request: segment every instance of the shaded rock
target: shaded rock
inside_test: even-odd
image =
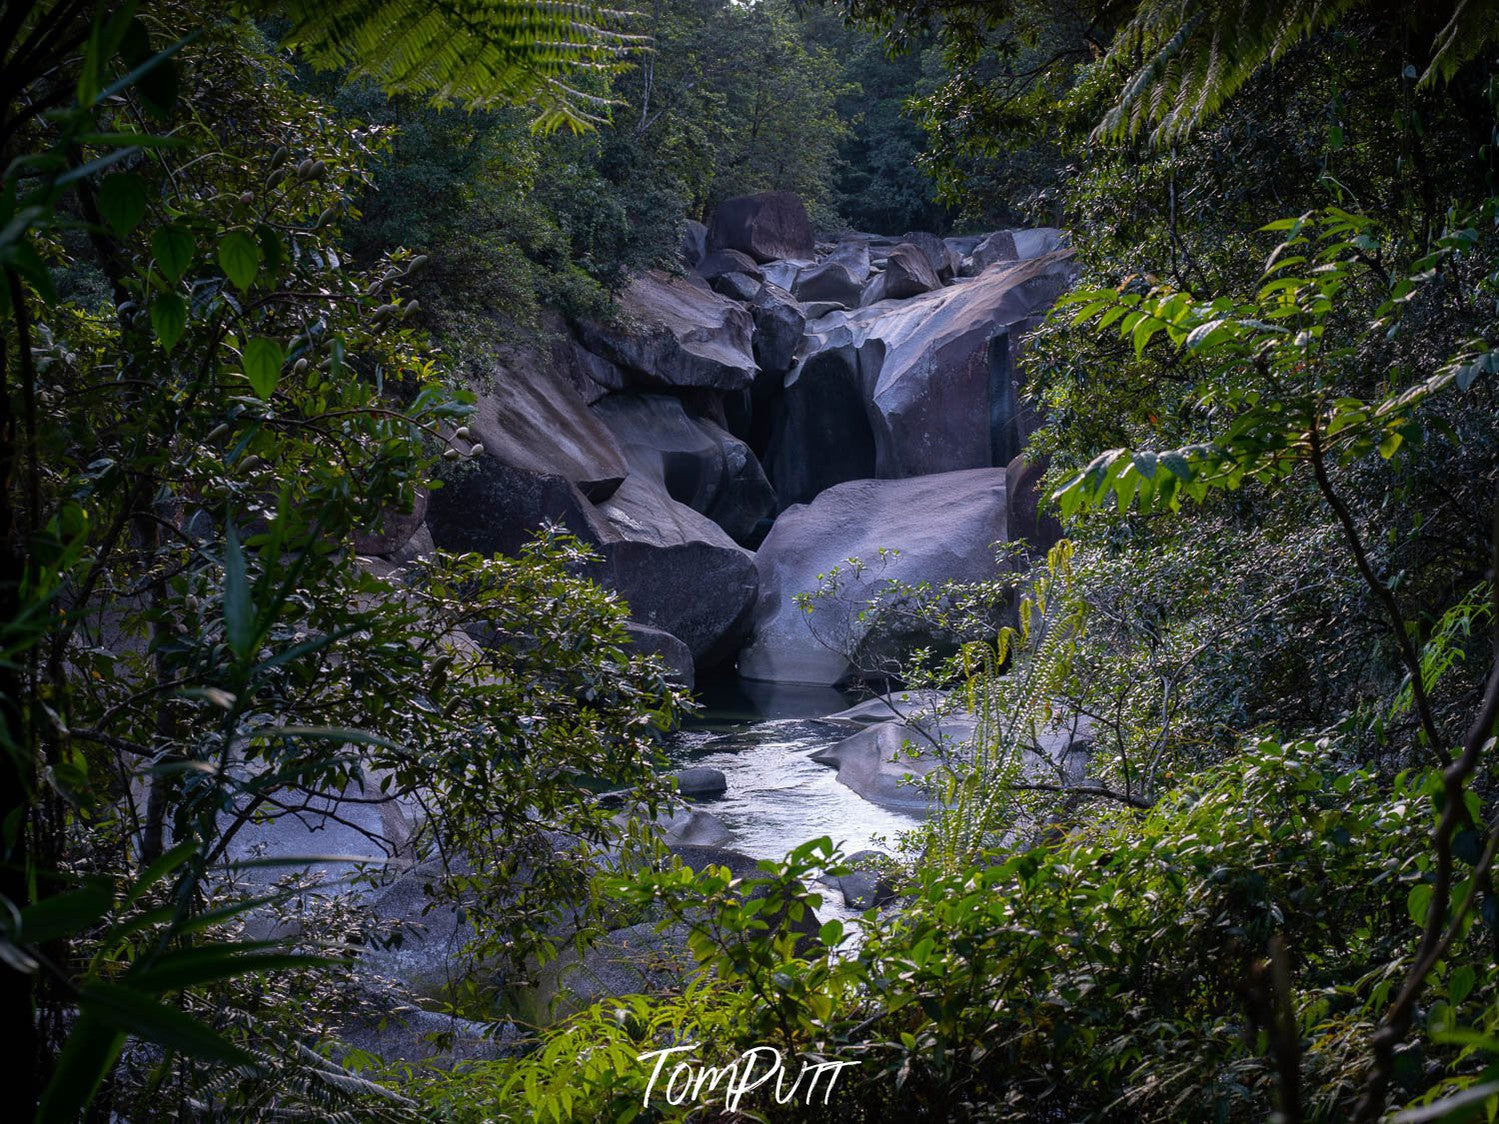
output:
[[[695,267],[706,255],[707,228],[705,224],[690,219],[684,221],[679,249],[679,255],[684,265],[689,268]]]
[[[849,655],[870,641],[866,625],[858,619],[859,602],[877,594],[887,578],[913,583],[984,579],[996,573],[992,544],[1007,539],[1005,469],[980,469],[900,480],[860,480],[840,484],[821,493],[811,504],[791,507],[778,518],[754,559],[761,585],[754,616],[753,638],[739,659],[740,674],[746,678],[835,685],[851,674]],[[871,564],[864,576],[849,589],[848,597],[820,604],[809,617],[792,600],[797,593],[818,589],[818,576],[845,565],[851,555]],[[897,548],[901,554],[880,562],[879,548]]]
[[[945,283],[954,277],[961,265],[961,256],[954,253],[942,239],[928,232],[908,232],[900,238],[902,243],[914,246],[919,249],[928,262],[934,274],[940,282]]]
[[[802,304],[802,308],[808,322],[810,322],[835,313],[848,311],[848,307],[840,302],[826,301],[813,301]]]
[[[500,1024],[495,1035],[488,1035],[486,1024],[412,1006],[387,993],[372,992],[358,1006],[369,1011],[361,1010],[347,1018],[336,1034],[340,1042],[393,1062],[407,1062],[447,1068],[462,1062],[495,1060],[515,1053],[521,1044],[521,1034],[511,1023]]]
[[[754,378],[755,366],[751,351],[752,320],[745,309],[702,285],[652,270],[634,278],[619,299],[620,324],[581,324],[580,335],[586,347],[627,371],[628,381],[643,388],[709,387],[725,391],[747,387]]]
[[[766,464],[782,505],[810,500],[817,490],[841,479],[906,477],[1007,463],[1019,450],[1026,428],[1015,384],[1015,359],[1022,330],[1068,287],[1076,269],[1068,252],[990,270],[981,277],[899,302],[886,302],[845,313],[834,313],[808,323],[798,366],[786,379],[784,408]],[[868,469],[867,446],[873,445],[873,470]]]
[[[794,280],[793,292],[799,302],[830,302],[853,308],[859,304],[864,282],[871,272],[868,244],[861,241],[842,242],[822,263],[802,269]]]
[[[397,566],[405,566],[418,559],[430,556],[436,548],[429,528],[423,523],[405,544],[387,557]]]
[[[763,272],[753,258],[739,251],[731,249],[722,249],[707,254],[697,265],[697,273],[708,282],[725,274],[736,273],[748,275],[758,281],[763,280]]]
[[[692,969],[693,959],[687,947],[687,925],[676,924],[659,933],[655,922],[644,922],[607,933],[580,954],[574,947],[565,948],[556,958],[538,969],[536,985],[518,998],[525,1020],[542,1026],[565,1018],[604,998],[635,994],[658,994],[681,983]]]
[[[671,499],[661,484],[631,476],[600,509],[618,539],[605,545],[600,577],[629,603],[632,618],[677,636],[690,650],[699,673],[733,657],[747,632],[759,584],[752,555],[738,546],[712,520]]]
[[[874,278],[864,290],[861,299],[862,304],[869,305],[888,300],[902,300],[941,288],[942,284],[924,252],[918,247],[909,243],[903,243],[891,251],[883,272]]]
[[[1041,227],[1011,231],[1018,257],[1022,260],[1027,260],[1064,249],[1070,243],[1066,231],[1058,228]]]
[[[474,439],[485,447],[480,459],[493,459],[516,469],[561,476],[576,485],[585,497],[596,502],[611,495],[630,471],[623,454],[610,433],[567,379],[542,366],[521,373],[501,368],[494,372],[492,388],[478,397],[468,425]]]
[[[845,905],[849,908],[862,911],[882,906],[895,899],[896,889],[892,876],[894,861],[891,857],[877,850],[862,850],[847,857],[845,864],[853,868],[849,873],[828,880],[841,892]]]
[[[757,278],[743,273],[732,272],[717,276],[709,283],[714,292],[729,299],[741,302],[751,302],[763,283]]]
[[[695,685],[694,668],[691,652],[681,640],[669,633],[657,628],[631,621],[625,625],[633,646],[646,653],[658,656],[666,668],[669,677],[680,685],[690,689]]]
[[[810,261],[772,261],[763,265],[763,270],[766,282],[788,292],[792,290],[796,280],[802,269],[812,264]]]
[[[514,359],[505,365],[513,370],[530,369],[537,366],[545,366],[572,386],[585,403],[590,404],[610,391],[623,389],[628,381],[624,371],[608,360],[590,351],[582,345],[559,313],[547,310],[542,317],[542,330],[550,341],[545,361],[537,362],[534,351],[520,349]]]
[[[976,245],[962,264],[961,271],[966,276],[975,276],[982,273],[995,264],[1018,261],[1020,257],[1012,231],[998,231],[989,235]]]
[[[1047,467],[1046,459],[1032,463],[1021,453],[1010,461],[1006,469],[1010,536],[1012,540],[1024,540],[1036,555],[1043,555],[1063,537],[1063,529],[1052,511],[1041,509],[1041,482]]]
[[[737,197],[725,201],[718,206],[711,217],[707,237],[707,250],[733,249],[748,254],[760,263],[779,259],[811,259],[815,252],[813,233],[803,204],[797,194],[782,191]]]
[[[747,541],[758,525],[775,511],[775,496],[760,466],[746,444],[708,420],[689,416],[677,398],[661,395],[617,395],[601,400],[593,409],[621,446],[632,470],[661,484],[671,498],[708,516],[736,541]]]
[[[471,552],[516,555],[544,523],[556,522],[584,542],[595,546],[618,537],[575,484],[560,475],[532,472],[503,463],[487,454],[463,465],[429,498],[428,523],[435,546],[458,553]]]
[[[753,343],[753,358],[764,373],[783,375],[792,368],[804,332],[807,319],[791,294],[767,282],[760,287],[751,302],[751,312],[755,328]]]
[[[406,513],[388,509],[381,512],[375,525],[355,533],[353,543],[356,554],[390,556],[401,550],[424,525],[428,501],[428,493],[422,488],[415,493],[412,509]]]

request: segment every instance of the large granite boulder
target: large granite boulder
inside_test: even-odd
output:
[[[699,674],[733,657],[747,633],[759,584],[753,555],[736,544],[719,526],[693,509],[674,500],[658,482],[632,475],[600,509],[615,539],[601,547],[605,559],[597,572],[604,584],[618,591],[630,606],[632,619],[675,635],[688,647]]]
[[[594,547],[617,536],[575,483],[560,475],[517,468],[489,455],[485,454],[461,465],[429,498],[427,524],[436,547],[457,553],[517,555],[545,523],[554,523]]]
[[[671,498],[708,516],[739,543],[754,539],[758,525],[775,513],[775,496],[759,463],[745,444],[709,420],[689,416],[679,399],[664,395],[617,395],[601,400],[593,409],[623,449],[631,469],[661,484]]]
[[[863,286],[871,271],[868,242],[859,240],[842,242],[819,264],[802,269],[795,279],[793,291],[797,300],[804,303],[815,302],[832,302],[851,308],[858,306],[863,290]]]
[[[1011,540],[1024,541],[1030,548],[1033,555],[1043,556],[1063,537],[1063,529],[1055,514],[1043,506],[1042,482],[1047,466],[1045,458],[1035,462],[1028,460],[1024,454],[1019,454],[1010,461],[1006,469],[1009,504],[1009,527]]]
[[[950,281],[957,273],[961,265],[961,255],[954,252],[944,240],[928,232],[909,232],[901,237],[901,242],[917,247],[927,259],[934,273],[943,284]]]
[[[838,769],[837,780],[870,802],[892,810],[925,816],[939,804],[927,787],[919,783],[942,764],[974,732],[975,722],[966,715],[915,725],[896,720],[878,723],[812,755],[812,760]]]
[[[888,578],[910,583],[979,580],[995,575],[994,543],[1007,539],[1005,469],[980,469],[898,480],[858,480],[831,487],[811,503],[790,508],[779,517],[755,558],[760,584],[751,642],[739,658],[739,674],[748,679],[831,685],[847,680],[853,671],[848,656],[868,641],[867,624],[859,619],[860,601],[878,595]],[[844,597],[817,605],[810,617],[794,603],[795,594],[817,590],[819,576],[844,565],[851,556],[870,564]],[[899,555],[880,561],[881,547],[898,549]]]
[[[617,322],[607,325],[595,322],[580,324],[580,336],[588,348],[624,370],[631,385],[648,389],[708,388],[730,391],[748,387],[756,372],[751,350],[752,318],[741,305],[712,291],[701,279],[674,277],[653,269],[635,277],[620,296]]]
[[[690,268],[694,267],[706,256],[706,246],[707,228],[705,224],[691,219],[684,221],[679,248],[679,255],[684,265]]]
[[[941,288],[942,284],[923,249],[909,243],[902,243],[893,249],[886,261],[884,271],[873,278],[862,294],[861,301],[865,306],[888,300],[902,300]]]
[[[695,686],[694,665],[691,652],[680,639],[662,630],[632,621],[625,625],[632,646],[645,654],[658,656],[672,680],[690,690]]]
[[[765,373],[781,376],[791,369],[806,326],[806,319],[798,304],[788,292],[768,283],[764,283],[751,301],[751,313],[754,321],[753,354],[756,362]]]
[[[783,259],[810,261],[815,253],[813,232],[803,204],[796,194],[789,192],[769,192],[726,200],[717,207],[710,220],[706,245],[710,252],[723,249],[738,250],[761,262]]]
[[[864,477],[899,478],[1009,463],[1024,442],[1026,422],[1014,382],[1019,336],[1071,283],[1075,268],[1070,252],[1060,252],[988,271],[973,280],[900,301],[887,301],[850,312],[836,311],[808,323],[798,364],[785,380],[783,405],[766,460],[769,475],[782,504],[807,501],[832,483]]]
[[[721,249],[707,254],[697,265],[697,273],[706,280],[710,281],[725,274],[736,273],[746,274],[758,280],[763,280],[763,272],[754,259],[739,251],[731,249]]]
[[[576,485],[586,498],[596,501],[609,497],[629,472],[624,456],[606,426],[601,423],[569,380],[541,364],[523,374],[502,367],[494,371],[490,388],[479,396],[467,425],[473,440],[483,445],[482,456],[531,473],[559,475]]]

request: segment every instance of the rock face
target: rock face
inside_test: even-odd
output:
[[[500,368],[494,372],[492,388],[478,398],[468,426],[476,440],[484,445],[484,455],[514,468],[536,473],[560,475],[577,486],[586,498],[596,502],[610,496],[630,471],[624,457],[609,431],[590,410],[584,399],[566,379],[543,367],[521,373]]]
[[[620,326],[580,325],[580,333],[587,348],[625,370],[630,383],[641,388],[662,389],[703,387],[731,391],[750,386],[756,370],[751,350],[752,318],[742,306],[710,290],[705,284],[651,270],[634,278],[619,300]]]
[[[849,593],[855,602],[876,594],[886,578],[909,582],[983,579],[996,572],[992,544],[1007,539],[1006,470],[988,468],[898,480],[858,480],[831,487],[809,504],[789,508],[777,520],[755,558],[761,584],[751,642],[739,660],[740,675],[751,679],[831,685],[847,679],[852,670],[846,655],[867,638],[857,616],[859,605],[845,600],[820,604],[809,618],[792,600],[797,593],[817,589],[819,574],[828,573],[852,555],[870,564],[863,578]],[[881,564],[878,553],[881,547],[898,549],[901,554]]]
[[[678,252],[683,264],[689,268],[696,266],[706,254],[706,246],[707,228],[705,224],[689,219],[684,222]]]
[[[707,247],[710,252],[723,249],[738,250],[761,262],[783,259],[810,261],[815,253],[813,233],[804,207],[799,197],[790,192],[769,192],[726,200],[713,212],[707,234]]]
[[[738,250],[723,249],[709,253],[697,263],[697,271],[700,276],[711,282],[714,278],[731,273],[741,273],[763,281],[763,272],[753,259]]]
[[[662,395],[612,395],[593,408],[623,450],[632,471],[659,483],[671,498],[709,517],[737,542],[751,541],[760,522],[769,518],[775,510],[775,496],[758,462],[745,444],[708,420],[689,416],[678,398]]]
[[[797,300],[804,303],[817,302],[830,302],[853,308],[859,305],[865,281],[870,276],[871,268],[868,244],[862,241],[848,241],[839,244],[820,264],[803,269],[796,277],[793,290]]]
[[[953,279],[961,265],[961,256],[955,253],[944,240],[929,232],[909,232],[901,237],[901,243],[916,246],[927,259],[934,273],[941,282],[945,283]]]
[[[938,289],[942,284],[927,256],[920,248],[909,243],[902,243],[893,249],[887,259],[884,271],[872,280],[862,296],[861,304],[870,305],[889,300],[902,300]]]
[[[1071,281],[1075,268],[1069,253],[1060,252],[984,273],[980,278],[898,302],[888,301],[849,312],[834,312],[809,323],[798,366],[786,377],[784,410],[766,456],[769,475],[782,504],[805,502],[833,483],[864,477],[898,478],[1008,463],[1018,450],[1019,423],[1011,332],[1050,306]]]
[[[836,768],[838,781],[873,803],[895,810],[924,816],[935,809],[938,803],[919,782],[940,765],[943,759],[938,744],[951,749],[973,734],[973,722],[950,717],[940,725],[926,725],[930,739],[904,722],[891,720],[863,729],[831,747],[812,754],[812,760]]]
[[[517,554],[545,522],[557,523],[586,543],[596,545],[613,536],[607,523],[574,483],[559,475],[515,468],[490,455],[486,454],[460,467],[455,475],[429,497],[428,524],[435,546],[458,553],[467,552]]]
[[[666,667],[668,675],[681,686],[691,689],[695,686],[694,665],[691,652],[681,640],[667,632],[631,621],[627,623],[626,628],[633,646],[645,653],[658,656]]]
[[[408,512],[386,511],[381,513],[377,525],[355,534],[354,547],[356,553],[366,555],[391,556],[403,549],[424,526],[429,494],[423,489],[415,494],[412,510]]]

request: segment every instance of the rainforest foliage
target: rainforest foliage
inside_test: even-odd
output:
[[[265,0],[214,13],[179,3],[56,1],[0,7],[0,1031],[15,1060],[12,1101],[39,1119],[648,1119],[683,1112],[647,1094],[641,1054],[676,1040],[723,1059],[753,1046],[856,1062],[829,1101],[756,1111],[838,1119],[1468,1120],[1499,1112],[1499,799],[1495,581],[1499,478],[1499,18],[1487,3],[852,0],[841,6],[658,0],[629,13],[586,3]],[[895,905],[865,928],[805,925],[818,875],[843,867],[827,839],[803,845],[750,881],[682,868],[593,795],[657,805],[659,738],[689,701],[626,637],[621,602],[579,574],[587,550],[556,532],[513,558],[433,555],[397,578],[357,563],[353,544],[408,510],[442,464],[464,461],[470,383],[506,341],[537,339],[562,317],[603,316],[630,271],[672,262],[683,225],[734,194],[796,190],[819,226],[899,232],[1046,222],[1068,227],[1084,276],[1030,343],[1025,391],[1049,422],[1029,447],[1068,537],[1028,575],[963,590],[886,590],[869,611],[942,613],[955,638],[951,658],[880,651],[885,677],[950,688],[984,718],[974,744],[943,763],[948,809],[900,855]],[[313,810],[328,791],[420,808],[433,896],[463,907],[474,971],[447,999],[466,1013],[494,1011],[493,965],[521,973],[605,928],[649,918],[684,934],[700,969],[667,995],[604,1001],[492,1061],[422,1072],[341,1048],[331,1028],[364,1003],[348,954],[382,940],[351,899],[325,898],[312,918],[294,874],[225,857],[264,820]],[[1087,777],[1038,782],[1020,766],[1049,726],[1081,716],[1094,731]]]

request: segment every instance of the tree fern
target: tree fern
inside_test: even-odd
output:
[[[1147,134],[1151,145],[1173,144],[1214,115],[1264,63],[1272,63],[1312,35],[1335,25],[1356,11],[1385,7],[1359,0],[1144,0],[1114,39],[1103,65],[1128,76],[1118,100],[1095,129],[1095,139],[1118,142]],[[1436,7],[1443,26],[1432,42],[1419,81],[1424,87],[1450,79],[1457,70],[1499,39],[1499,9],[1484,0],[1447,0]],[[1416,9],[1406,9],[1404,18],[1414,22]]]
[[[627,65],[631,54],[646,48],[648,39],[630,30],[635,14],[586,0],[329,0],[282,0],[261,9],[286,16],[292,25],[284,40],[319,67],[349,67],[354,74],[371,78],[389,93],[427,94],[437,103],[458,102],[474,108],[532,100],[543,110],[537,127],[551,128],[564,123],[576,129],[601,120],[609,103],[606,93],[584,89],[591,75],[609,75]]]
[[[972,670],[967,687],[967,705],[977,722],[967,758],[948,787],[946,806],[933,825],[928,858],[946,870],[956,870],[1017,825],[1015,783],[1023,773],[1025,752],[1033,746],[1050,715],[1054,684],[1064,668],[1071,622],[1064,618],[1065,591],[1070,581],[1072,544],[1064,539],[1049,554],[1046,569],[1021,605],[1017,628],[1001,628],[994,643],[971,644],[966,651]]]

